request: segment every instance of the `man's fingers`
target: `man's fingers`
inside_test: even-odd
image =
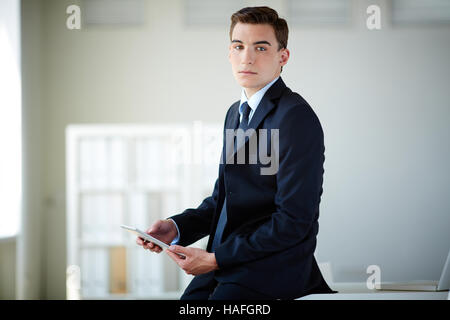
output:
[[[189,249],[182,246],[176,245],[171,245],[169,248],[170,251],[175,252],[186,254],[189,250]]]
[[[190,253],[192,253],[190,248],[182,247],[184,246],[175,245],[171,245],[168,249],[167,251],[172,251],[170,252],[176,253],[178,259],[185,260]]]
[[[152,249],[154,245],[153,244],[153,243],[146,241],[145,244],[145,248],[148,249]]]
[[[142,245],[143,249],[153,251],[151,252],[159,253],[163,251],[163,249],[159,246],[151,242],[146,241],[142,242],[142,244],[137,241],[136,242],[140,245]]]
[[[184,271],[185,263],[185,257],[181,257],[176,253],[169,251],[171,250],[166,250],[166,253],[181,267]]]
[[[161,247],[151,242],[147,242],[146,247],[146,248],[151,250],[152,251],[159,252],[163,249]]]
[[[173,260],[179,265],[180,258],[177,254],[170,251],[171,250],[166,250],[166,252],[172,260]]]

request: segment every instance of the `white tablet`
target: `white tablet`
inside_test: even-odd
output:
[[[134,227],[127,226],[125,225],[121,225],[122,228],[132,233],[133,233],[139,237],[143,238],[144,240],[152,242],[155,244],[156,244],[162,248],[165,249],[169,248],[169,245],[161,241],[142,231]]]
[[[122,228],[142,238],[147,241],[151,242],[159,246],[163,249],[165,249],[169,248],[169,245],[157,239],[146,233],[141,230],[137,229],[137,228],[124,225],[121,225]],[[185,258],[185,255],[181,253],[176,253],[180,256]]]

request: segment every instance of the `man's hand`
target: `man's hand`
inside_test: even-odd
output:
[[[215,253],[210,253],[204,250],[196,248],[190,248],[177,245],[172,245],[166,252],[187,274],[194,275],[198,275],[219,269],[215,258]],[[185,254],[186,258],[184,259],[174,252]]]
[[[170,244],[176,237],[178,233],[175,224],[170,220],[157,220],[146,232],[146,233],[160,240],[165,243]],[[162,250],[162,248],[155,244],[147,241],[137,236],[136,243],[139,245],[143,246],[144,249],[148,249],[153,252],[160,253]]]

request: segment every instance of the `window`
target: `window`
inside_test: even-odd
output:
[[[294,0],[287,0],[287,6],[289,15],[288,20],[290,24],[298,26],[328,26],[345,25],[350,22],[351,14],[351,3],[347,0],[323,0],[319,1],[313,0],[304,0],[300,1]]]
[[[19,227],[21,211],[22,183],[22,135],[21,92],[20,59],[20,11],[19,7],[20,3],[18,0],[5,0],[0,2],[0,115],[0,147],[2,151],[0,159],[0,202],[1,206],[0,211],[0,238],[11,237],[17,235]]]
[[[144,0],[84,0],[82,3],[82,12],[83,24],[90,25],[118,25],[125,26],[125,25],[134,26],[145,24],[146,4]]]
[[[210,26],[229,27],[229,23],[231,15],[238,10],[245,7],[245,1],[241,0],[229,0],[225,1],[221,0],[183,0],[184,8],[184,24],[187,26],[202,26],[200,27]]]
[[[392,20],[395,25],[407,25],[418,24],[423,25],[450,24],[450,1],[446,0],[394,0],[392,3]]]
[[[186,208],[198,206],[205,197],[211,194],[217,177],[222,143],[222,126],[214,124],[208,125],[196,121],[193,125],[134,126],[127,125],[101,126],[90,125],[68,126],[67,133],[67,220],[68,270],[80,270],[80,298],[178,298],[191,279],[165,254],[154,254],[135,245],[135,237],[120,228],[121,223],[145,229],[155,221],[181,212]],[[194,245],[200,247],[206,247],[206,237]],[[77,296],[68,292],[68,296]]]

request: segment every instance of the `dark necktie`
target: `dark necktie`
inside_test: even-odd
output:
[[[248,127],[249,118],[250,110],[251,110],[247,102],[244,102],[242,105],[243,109],[243,113],[241,122],[240,123],[239,128],[244,129],[246,130]]]
[[[211,249],[212,252],[214,252],[217,246],[221,243],[223,232],[227,222],[226,198],[226,197],[225,198],[223,205],[219,218]],[[247,102],[244,102],[242,106],[243,106],[243,112],[242,119],[239,125],[238,129],[243,129],[245,132],[248,128],[248,119],[249,121],[250,108]],[[234,140],[235,151],[236,149],[236,137]]]

